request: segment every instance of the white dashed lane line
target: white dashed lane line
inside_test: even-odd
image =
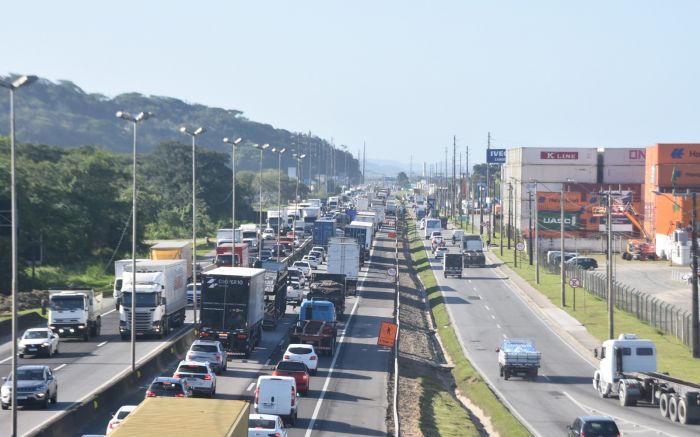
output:
[[[66,365],[67,364],[62,364],[53,369],[53,371],[57,371],[65,367]]]
[[[104,341],[104,342],[98,344],[97,347],[101,347],[108,343],[108,341]]]
[[[247,388],[246,387],[246,391],[251,391],[254,386],[255,386],[255,382],[251,382]]]

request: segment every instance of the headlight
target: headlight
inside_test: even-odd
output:
[[[83,324],[79,325],[78,324],[78,329],[85,329],[85,325]]]
[[[46,342],[42,343],[42,346],[47,347],[51,346],[50,345],[50,343]]]
[[[0,389],[0,393],[7,394],[11,393],[11,387],[7,386],[2,386]]]

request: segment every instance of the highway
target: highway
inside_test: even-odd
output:
[[[565,434],[567,425],[578,415],[601,414],[613,416],[624,434],[641,437],[662,435],[673,436],[698,436],[700,425],[685,426],[673,423],[661,417],[657,407],[620,407],[616,399],[600,399],[592,386],[593,365],[568,343],[555,326],[548,325],[540,314],[528,305],[528,301],[500,267],[491,264],[484,268],[465,268],[463,279],[443,277],[441,264],[432,257],[428,240],[423,240],[433,271],[445,300],[449,314],[466,355],[489,384],[533,434],[543,437]],[[514,377],[507,381],[499,376],[496,349],[504,337],[524,337],[534,339],[538,348],[542,353],[542,367],[536,381]],[[450,243],[446,244],[451,252],[456,252],[458,248]],[[494,262],[495,258],[489,254],[489,258]],[[446,233],[449,241],[451,232]]]
[[[387,384],[391,355],[390,350],[376,345],[380,321],[392,321],[394,292],[393,285],[387,280],[386,270],[393,261],[394,246],[393,241],[386,238],[386,233],[379,232],[369,261],[362,269],[357,297],[349,296],[346,302],[346,311],[339,335],[339,346],[334,357],[320,356],[318,373],[312,377],[309,395],[300,398],[297,425],[289,430],[290,436],[386,436]],[[255,382],[259,375],[270,374],[287,344],[287,331],[296,318],[296,311],[288,305],[286,315],[274,331],[264,331],[262,343],[247,360],[229,357],[228,371],[217,379],[217,399],[244,399],[252,402]],[[103,433],[110,416],[100,415],[78,433]],[[136,404],[143,399],[144,390],[125,395],[117,404]],[[326,268],[324,264],[318,267],[320,272]],[[162,376],[172,376],[170,370]]]

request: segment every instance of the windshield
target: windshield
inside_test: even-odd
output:
[[[249,419],[249,428],[262,429],[274,429],[276,428],[276,424],[275,420],[261,419]]]
[[[208,352],[213,353],[218,352],[217,346],[213,345],[209,345],[195,344],[196,345],[192,345],[191,349],[192,351],[201,352]]]
[[[44,373],[43,369],[39,368],[33,369],[18,369],[17,373],[18,377],[18,381],[27,380],[40,381],[44,381]]]
[[[231,266],[232,264],[232,255],[228,254],[230,255],[218,255],[216,258],[216,265],[219,266]]]
[[[174,397],[179,394],[183,394],[184,390],[180,383],[167,381],[160,382],[153,382],[149,388],[149,391],[153,393],[156,396]]]
[[[303,362],[297,361],[282,361],[278,363],[276,370],[292,371],[306,371],[306,366]]]
[[[135,300],[136,307],[155,307],[159,293],[136,293],[136,302]],[[131,298],[132,292],[124,292],[122,298],[122,305],[126,307],[130,307],[132,303]]]
[[[117,412],[116,419],[121,420],[128,416],[131,411],[129,410],[121,410]]]
[[[26,331],[23,337],[25,339],[43,339],[48,338],[48,331]]]
[[[244,238],[248,239],[248,238],[252,239],[256,239],[257,237],[257,232],[255,231],[243,231],[242,234],[242,238]]]
[[[82,296],[51,296],[50,306],[53,311],[80,310],[84,309],[83,299]]]

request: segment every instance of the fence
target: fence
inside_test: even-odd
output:
[[[613,279],[613,296],[615,307],[635,316],[639,320],[651,325],[659,331],[674,336],[686,346],[691,347],[691,313],[631,287],[616,283]],[[565,266],[567,278],[577,277],[581,282],[581,287],[603,300],[607,300],[607,279],[605,275],[582,269],[576,266]],[[547,260],[546,253],[541,253],[540,260],[540,265],[552,273],[560,274],[560,266]]]

